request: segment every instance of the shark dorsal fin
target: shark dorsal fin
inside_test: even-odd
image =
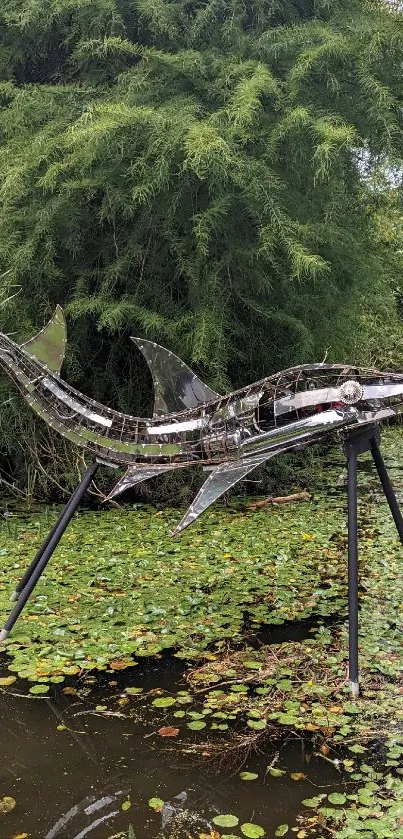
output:
[[[26,352],[48,368],[53,373],[59,374],[63,363],[65,353],[66,341],[66,324],[62,308],[57,306],[54,314],[46,326],[35,336],[21,345]]]
[[[154,411],[154,416],[163,416],[167,414],[197,407],[202,404],[220,398],[218,394],[203,383],[197,375],[177,356],[163,347],[153,342],[138,338],[132,337],[147,361],[153,380],[155,392]]]

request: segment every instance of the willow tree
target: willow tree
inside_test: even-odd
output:
[[[402,149],[402,71],[403,19],[398,6],[373,0],[30,0],[3,0],[0,16],[0,187],[0,264],[4,298],[17,285],[23,290],[2,313],[3,327],[25,338],[59,301],[66,305],[70,323],[71,345],[65,374],[80,388],[131,412],[143,409],[145,372],[127,337],[141,333],[166,344],[197,366],[216,390],[256,378],[282,365],[329,357],[365,357],[366,311],[388,298],[388,317],[395,318],[382,263],[384,248],[371,215],[362,167],[385,155],[400,160]],[[13,404],[3,408],[3,427],[9,427]]]

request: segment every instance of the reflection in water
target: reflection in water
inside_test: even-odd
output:
[[[165,803],[162,809],[162,830],[165,830],[168,824],[173,821],[174,817],[180,812],[184,810],[185,803],[187,802],[187,795],[186,791],[182,791],[170,801]]]
[[[327,788],[333,789],[339,779],[335,767],[316,757],[307,764],[302,741],[288,741],[280,746],[279,765],[291,772],[299,771],[308,774],[308,779],[295,784],[288,774],[274,779],[265,771],[273,756],[273,749],[249,759],[245,768],[258,774],[260,778],[252,783],[240,780],[237,766],[224,772],[219,766],[205,766],[205,758],[181,754],[177,743],[169,744],[156,734],[158,727],[169,722],[169,711],[165,720],[155,719],[148,700],[141,698],[120,707],[123,686],[142,685],[145,690],[162,687],[174,692],[182,687],[179,676],[181,666],[174,660],[141,669],[113,676],[113,681],[93,690],[83,682],[80,696],[66,695],[58,688],[51,699],[18,698],[4,691],[0,696],[3,760],[0,766],[0,788],[18,802],[14,810],[1,818],[1,839],[9,839],[19,833],[27,832],[31,839],[107,839],[121,832],[127,833],[131,824],[135,839],[180,839],[212,831],[212,818],[219,813],[235,813],[242,821],[258,821],[271,836],[280,823],[293,823],[302,799]],[[157,813],[147,803],[153,797],[160,797],[164,804]],[[184,723],[180,736],[193,737]]]
[[[95,812],[98,816],[76,835],[75,834],[74,839],[81,839],[95,829],[105,822],[109,821],[118,815],[121,808],[118,800],[123,798],[123,792],[119,791],[111,795],[107,795],[97,800],[96,795],[87,796],[84,800],[70,808],[56,823],[46,835],[44,839],[61,839],[61,837],[73,837],[77,821],[75,816],[88,817],[92,817]],[[114,809],[109,805],[118,805],[118,809]],[[98,813],[107,810],[101,815]]]

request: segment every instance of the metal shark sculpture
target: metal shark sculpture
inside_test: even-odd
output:
[[[54,316],[36,337],[21,345],[0,332],[0,366],[16,383],[22,395],[35,412],[53,429],[73,443],[84,448],[95,462],[114,468],[125,467],[126,471],[109,494],[108,500],[145,480],[169,471],[200,465],[209,471],[208,477],[174,533],[179,533],[196,519],[226,491],[256,468],[277,454],[303,447],[314,441],[322,440],[332,433],[376,423],[396,415],[403,409],[403,375],[339,364],[302,365],[285,370],[223,397],[207,387],[191,369],[174,354],[155,343],[137,338],[132,339],[143,354],[151,371],[155,390],[154,416],[150,418],[136,417],[116,411],[87,397],[59,378],[66,345],[66,325],[61,307],[57,307]]]
[[[353,697],[359,695],[358,621],[357,455],[367,451],[371,453],[400,538],[403,544],[403,518],[378,445],[378,424],[403,410],[403,374],[380,371],[339,364],[304,365],[285,370],[223,397],[205,385],[191,369],[174,354],[153,342],[133,338],[149,365],[155,388],[154,414],[152,418],[137,417],[121,413],[90,399],[67,384],[60,377],[66,343],[66,326],[62,310],[58,306],[53,318],[36,337],[21,345],[0,332],[0,366],[10,375],[33,410],[53,429],[88,452],[91,462],[77,487],[12,594],[14,606],[0,633],[0,644],[5,641],[34,589],[100,464],[114,468],[125,467],[126,471],[109,494],[109,499],[145,480],[169,471],[199,465],[209,471],[208,477],[174,533],[182,531],[227,490],[257,467],[279,453],[297,449],[336,433],[341,437],[347,461],[348,518],[349,680]]]

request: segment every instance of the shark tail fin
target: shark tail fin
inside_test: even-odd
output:
[[[66,330],[66,324],[62,308],[58,305],[53,316],[45,327],[35,336],[21,345],[24,350],[38,361],[46,366],[52,373],[59,374],[64,360],[67,337]]]
[[[173,531],[173,536],[179,533],[191,524],[210,506],[222,495],[231,488],[239,481],[246,477],[252,470],[264,463],[275,455],[280,453],[278,449],[276,450],[249,457],[242,460],[223,463],[213,468],[208,477],[196,496],[185,515]]]
[[[164,416],[172,412],[176,412],[194,408],[204,403],[219,398],[218,394],[203,383],[199,377],[177,356],[163,347],[153,342],[139,338],[131,337],[145,357],[153,379],[155,393],[154,416]]]

